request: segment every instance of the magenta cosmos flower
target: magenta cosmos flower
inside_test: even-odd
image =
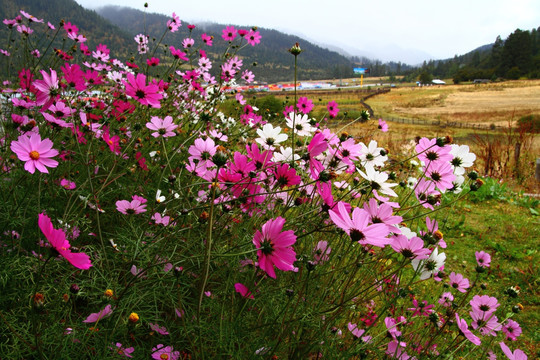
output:
[[[344,202],[338,202],[338,211],[329,210],[329,214],[334,224],[345,231],[350,236],[353,241],[358,242],[363,245],[368,244],[380,247],[383,247],[392,241],[386,237],[389,233],[388,229],[385,224],[380,223],[376,224],[368,225],[370,218],[369,213],[363,209],[355,208],[352,212],[352,219],[348,212]]]
[[[157,108],[161,108],[160,101],[164,96],[159,92],[159,86],[152,84],[146,86],[146,76],[143,74],[137,74],[136,78],[133,74],[129,73],[127,75],[127,81],[122,81],[126,87],[126,95],[133,97],[143,105],[148,105]]]
[[[171,137],[177,135],[173,132],[179,125],[174,124],[171,116],[167,116],[163,119],[153,115],[150,122],[146,123],[146,127],[151,130],[155,130],[151,135],[156,138],[160,136],[167,137]]]
[[[33,174],[36,169],[43,173],[48,173],[47,167],[51,167],[54,168],[58,166],[58,161],[51,159],[51,158],[59,154],[56,149],[52,149],[53,144],[51,140],[47,138],[42,141],[40,135],[33,132],[29,137],[26,135],[19,136],[18,140],[12,142],[10,148],[18,157],[21,161],[25,161],[24,169]]]
[[[506,336],[507,339],[510,340],[515,341],[520,334],[521,336],[522,330],[520,326],[516,321],[509,319],[508,319],[504,325],[503,324],[502,330]]]
[[[241,283],[235,283],[234,288],[235,286],[235,291],[239,293],[242,297],[252,299],[254,299],[254,297],[250,290],[243,284]]]
[[[410,239],[403,235],[396,235],[393,239],[391,246],[396,252],[401,253],[405,257],[409,259],[415,259],[420,260],[429,258],[430,251],[428,248],[424,248],[424,244],[423,240],[416,236],[414,236]]]
[[[283,271],[290,271],[294,270],[293,264],[296,259],[296,254],[292,246],[296,241],[296,236],[292,230],[282,231],[285,221],[281,216],[266,222],[262,227],[262,231],[257,230],[253,238],[253,243],[258,250],[257,253],[259,261],[259,267],[267,273],[271,278],[276,278],[274,266]]]
[[[84,253],[72,253],[70,249],[70,245],[63,230],[54,228],[50,219],[48,216],[43,213],[39,215],[38,222],[39,227],[49,242],[56,251],[76,268],[87,270],[92,266],[89,256]]]

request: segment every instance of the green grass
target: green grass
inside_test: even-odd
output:
[[[515,345],[524,349],[533,357],[538,350],[536,345],[540,343],[540,299],[538,290],[540,283],[538,278],[540,257],[538,248],[540,229],[540,216],[534,215],[538,210],[538,201],[512,193],[503,186],[489,179],[478,194],[471,193],[467,200],[458,202],[447,218],[443,231],[451,251],[447,263],[452,269],[458,266],[469,267],[475,263],[475,251],[482,250],[491,254],[492,258],[491,266],[483,280],[490,285],[486,293],[499,299],[508,298],[504,291],[510,286],[519,286],[521,293],[516,299],[511,299],[511,304],[522,304],[524,308],[516,319],[523,329],[523,333]]]

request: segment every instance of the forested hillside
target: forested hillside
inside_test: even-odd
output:
[[[260,44],[254,47],[248,46],[241,53],[244,64],[249,66],[259,81],[285,81],[293,79],[293,70],[294,58],[287,50],[298,41],[303,51],[298,58],[298,78],[304,80],[325,79],[340,76],[351,76],[353,66],[350,60],[337,53],[312,44],[296,36],[288,35],[275,30],[258,28],[262,38]],[[138,10],[122,7],[108,6],[100,9],[97,12],[111,22],[133,35],[145,32],[157,42],[165,34],[162,43],[180,48],[183,39],[190,36],[195,40],[195,47],[201,43],[201,34],[205,33],[213,36],[221,41],[214,41],[213,47],[204,47],[210,58],[214,60],[223,55],[226,50],[227,43],[221,40],[221,34],[226,25],[222,24],[197,24],[190,34],[186,22],[175,34],[167,31],[166,23],[169,17],[159,14],[152,13],[148,14]],[[235,26],[239,28],[250,29],[245,26]]]

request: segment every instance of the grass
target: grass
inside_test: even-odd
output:
[[[533,215],[533,211],[538,211],[538,201],[509,192],[495,181],[488,181],[483,191],[488,195],[479,196],[483,199],[491,198],[482,202],[477,202],[479,197],[472,192],[469,200],[458,203],[448,217],[443,231],[446,239],[451,239],[448,244],[453,255],[446,262],[454,268],[476,262],[474,251],[480,249],[492,255],[492,265],[485,280],[490,284],[489,293],[498,298],[508,298],[504,291],[510,286],[519,286],[521,292],[518,298],[511,300],[514,305],[523,304],[523,311],[518,320],[523,330],[523,335],[518,339],[521,345],[532,355],[538,351],[537,345],[540,341],[540,305],[539,288],[540,282],[538,278],[540,258],[538,248],[538,235],[540,231],[540,217]]]

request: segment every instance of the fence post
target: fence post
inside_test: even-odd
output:
[[[540,181],[540,158],[538,158],[537,157],[536,162],[535,177],[537,181]]]

